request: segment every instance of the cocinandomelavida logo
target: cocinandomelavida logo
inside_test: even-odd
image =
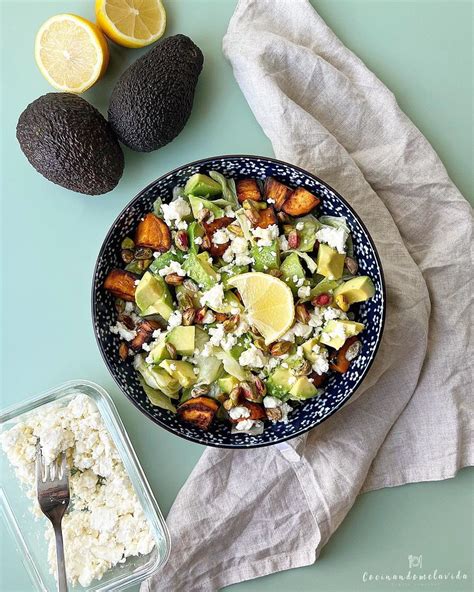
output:
[[[414,583],[435,584],[448,581],[466,581],[470,579],[470,575],[459,569],[448,570],[435,568],[430,570],[423,568],[423,556],[420,554],[415,555],[409,554],[407,558],[407,571],[379,573],[364,571],[362,575],[362,581],[370,585],[379,582],[392,582],[399,585]]]

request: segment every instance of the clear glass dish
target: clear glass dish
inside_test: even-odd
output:
[[[105,390],[92,382],[76,380],[68,382],[33,399],[7,409],[0,414],[0,434],[9,429],[42,406],[57,402],[66,405],[78,393],[85,394],[94,401],[117,448],[149,524],[155,543],[153,551],[145,556],[129,557],[125,563],[116,566],[105,573],[102,579],[93,581],[87,589],[79,585],[74,587],[75,591],[82,592],[86,590],[90,592],[120,591],[139,583],[161,568],[167,561],[170,550],[170,538],[166,524],[141,467],[113,402]],[[54,576],[49,573],[49,566],[47,558],[47,545],[44,534],[49,521],[44,517],[36,519],[30,510],[32,500],[27,497],[25,489],[15,475],[4,453],[0,447],[0,507],[8,528],[22,552],[22,560],[37,590],[45,592],[57,589]]]

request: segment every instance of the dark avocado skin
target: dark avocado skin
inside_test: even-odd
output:
[[[115,188],[123,173],[124,163],[123,151],[106,120],[101,113],[84,99],[72,93],[48,93],[33,101],[21,114],[17,124],[16,135],[21,148],[31,165],[47,179],[69,190],[90,195],[104,194]]]
[[[196,84],[203,65],[203,55],[200,49],[185,35],[174,35],[156,43],[153,48],[131,65],[122,75],[116,84],[112,93],[108,113],[110,125],[122,143],[135,151],[148,152],[155,150],[169,143],[181,132],[191,113]]]

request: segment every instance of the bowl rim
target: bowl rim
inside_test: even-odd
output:
[[[339,192],[326,182],[317,176],[303,168],[288,162],[267,156],[247,154],[226,154],[207,157],[185,163],[165,173],[142,188],[123,208],[117,215],[108,230],[102,242],[94,267],[91,290],[91,313],[94,336],[102,358],[110,374],[120,390],[135,407],[152,422],[174,435],[200,445],[226,449],[243,449],[258,448],[278,444],[300,436],[317,427],[346,405],[358,390],[369,371],[378,353],[383,337],[385,327],[387,298],[385,277],[380,257],[374,242],[366,226],[354,209]],[[204,442],[196,437],[179,433],[169,427],[166,423],[155,417],[124,391],[103,348],[96,328],[97,310],[95,295],[95,281],[99,266],[109,239],[122,215],[126,213],[130,206],[146,192],[162,180],[174,174],[187,167],[203,165],[207,162],[221,159],[258,159],[279,165],[290,167],[301,173],[310,177],[330,190],[341,200],[358,222],[365,233],[372,249],[378,265],[382,294],[382,309],[380,327],[380,335],[369,363],[361,374],[355,387],[349,395],[338,404],[320,421],[314,425],[303,428],[296,433],[281,437],[274,441],[243,444],[227,444],[216,442]]]

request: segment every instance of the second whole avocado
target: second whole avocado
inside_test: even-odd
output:
[[[157,42],[152,49],[131,65],[121,76],[113,90],[108,111],[109,123],[121,142],[135,151],[148,152],[155,150],[171,142],[183,129],[191,113],[196,84],[203,65],[203,53],[186,35],[176,35]]]

